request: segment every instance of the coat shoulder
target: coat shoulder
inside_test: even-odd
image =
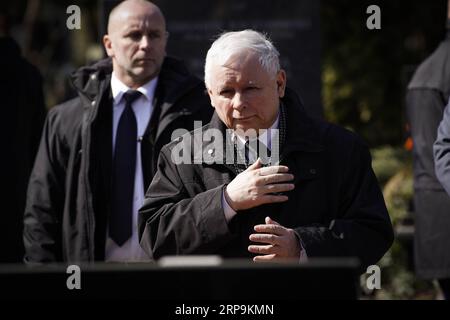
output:
[[[184,129],[180,129],[180,134],[177,135],[171,142],[167,144],[161,149],[161,153],[170,154],[173,150],[175,148],[180,146],[179,143],[186,147],[190,146],[195,143],[202,143],[202,138],[204,132],[211,128],[211,124],[209,123],[205,125],[197,128],[191,131]]]
[[[72,99],[58,105],[54,107],[48,112],[47,119],[48,125],[63,136],[73,136],[80,129],[83,116],[83,108],[80,97],[77,97]]]
[[[342,154],[349,152],[356,148],[360,150],[369,150],[367,143],[356,133],[340,126],[330,123],[323,121],[324,132],[323,139],[323,143],[326,148],[335,150]]]

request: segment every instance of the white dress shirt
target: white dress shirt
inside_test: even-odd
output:
[[[266,130],[260,135],[258,137],[259,142],[265,145],[268,150],[272,150],[272,141],[276,133],[274,129],[278,129],[279,125],[279,114],[278,117],[270,128]],[[224,210],[224,214],[227,222],[228,222],[238,213],[234,210],[233,210],[227,201],[223,191],[222,198],[222,206]],[[244,148],[246,142],[245,138],[237,134],[233,133],[231,138],[236,140],[239,148]],[[257,159],[257,154],[250,149],[248,155],[249,159],[249,163],[254,163]],[[307,260],[307,255],[305,251],[300,244],[301,249],[300,256],[300,262],[303,262]]]
[[[148,256],[140,246],[138,239],[137,224],[138,211],[143,204],[145,192],[141,156],[141,148],[139,141],[136,149],[136,159],[134,191],[133,206],[132,229],[132,235],[122,246],[118,246],[109,236],[108,227],[107,232],[105,255],[105,261],[136,261],[149,260]],[[143,94],[133,102],[132,107],[136,117],[137,123],[137,135],[136,140],[140,141],[139,138],[143,136],[150,120],[153,109],[153,100],[157,82],[157,77],[137,89],[135,89]],[[112,138],[113,154],[114,154],[117,129],[120,118],[125,107],[125,102],[123,98],[123,94],[131,89],[119,80],[113,71],[111,79],[111,85],[113,101],[113,134]]]

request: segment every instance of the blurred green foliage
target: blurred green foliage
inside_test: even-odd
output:
[[[381,184],[387,208],[389,212],[396,234],[396,238],[393,245],[378,264],[382,269],[382,283],[381,290],[373,292],[371,298],[382,299],[435,299],[437,296],[437,291],[434,287],[432,282],[421,280],[416,278],[413,268],[412,255],[412,229],[411,202],[413,198],[413,187],[412,158],[410,152],[401,147],[384,146],[371,150],[373,159],[372,164],[375,173]],[[366,282],[362,281],[362,285]]]
[[[323,67],[322,72],[323,86],[322,91],[325,116],[329,120],[342,125],[362,135],[371,147],[402,144],[404,139],[404,97],[406,85],[416,66],[431,52],[444,37],[447,0],[426,1],[422,0],[375,1],[321,0],[322,55]],[[369,16],[366,12],[368,5],[378,5],[381,10],[381,30],[368,30],[365,22]]]
[[[447,8],[447,0],[432,1],[420,0],[377,1],[321,0],[323,106],[326,119],[339,124],[361,135],[372,148],[373,167],[382,187],[387,207],[396,231],[396,239],[392,247],[379,263],[382,270],[382,289],[363,295],[363,298],[390,299],[436,299],[437,291],[431,282],[419,280],[415,277],[412,260],[412,243],[410,206],[413,196],[412,155],[402,147],[406,137],[404,102],[405,90],[414,70],[437,46],[444,37]],[[367,14],[366,10],[369,5],[378,5],[381,10],[381,30],[367,30],[366,25]],[[361,281],[364,290],[364,276]],[[405,225],[405,221],[409,221],[410,225]]]

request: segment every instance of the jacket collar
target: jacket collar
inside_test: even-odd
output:
[[[201,81],[190,73],[181,61],[170,57],[166,57],[163,63],[159,77],[156,92],[160,101],[157,103],[163,107],[161,118],[165,114],[178,99],[194,87],[201,84]],[[80,97],[84,99],[87,105],[95,106],[98,99],[103,95],[104,91],[109,89],[112,71],[112,58],[106,58],[91,65],[82,67],[76,71],[71,76],[72,84],[77,91]],[[188,111],[193,113],[193,110]]]
[[[84,98],[90,101],[95,101],[102,94],[100,91],[102,84],[104,88],[108,86],[103,85],[110,82],[112,71],[112,60],[108,58],[99,61],[91,65],[82,67],[74,72],[71,76],[72,84],[77,91],[80,97]]]
[[[320,120],[312,118],[308,115],[299,96],[293,91],[293,90],[287,89],[285,96],[282,100],[286,108],[287,117],[287,122],[286,126],[287,130],[284,152],[288,150],[293,151],[319,152],[324,150],[324,146],[322,140],[325,127],[326,129],[326,124]]]
[[[159,77],[157,91],[157,97],[161,100],[156,103],[161,106],[161,110],[160,119],[164,118],[167,113],[171,110],[173,105],[183,96],[197,86],[202,85],[202,81],[190,73],[182,61],[170,57],[166,57],[163,64]],[[194,104],[194,109],[187,110],[187,109],[180,110],[181,113],[188,114],[195,113],[197,109],[202,107],[202,104]]]

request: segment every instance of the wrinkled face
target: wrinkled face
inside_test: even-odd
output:
[[[117,14],[114,19],[110,24],[109,34],[104,37],[104,43],[108,56],[112,57],[114,71],[120,80],[130,87],[136,88],[144,84],[157,76],[161,68],[166,52],[167,33],[165,27],[165,22],[160,12],[151,9],[141,10],[125,10]]]
[[[262,67],[255,53],[239,54],[231,58],[226,65],[222,66],[214,64],[211,69],[211,76],[208,91],[212,104],[221,120],[225,123],[228,128],[244,130],[253,129],[257,130],[270,128],[277,118],[279,106],[279,98],[284,96],[286,80],[286,76],[283,70],[278,71],[277,75],[270,74]]]

